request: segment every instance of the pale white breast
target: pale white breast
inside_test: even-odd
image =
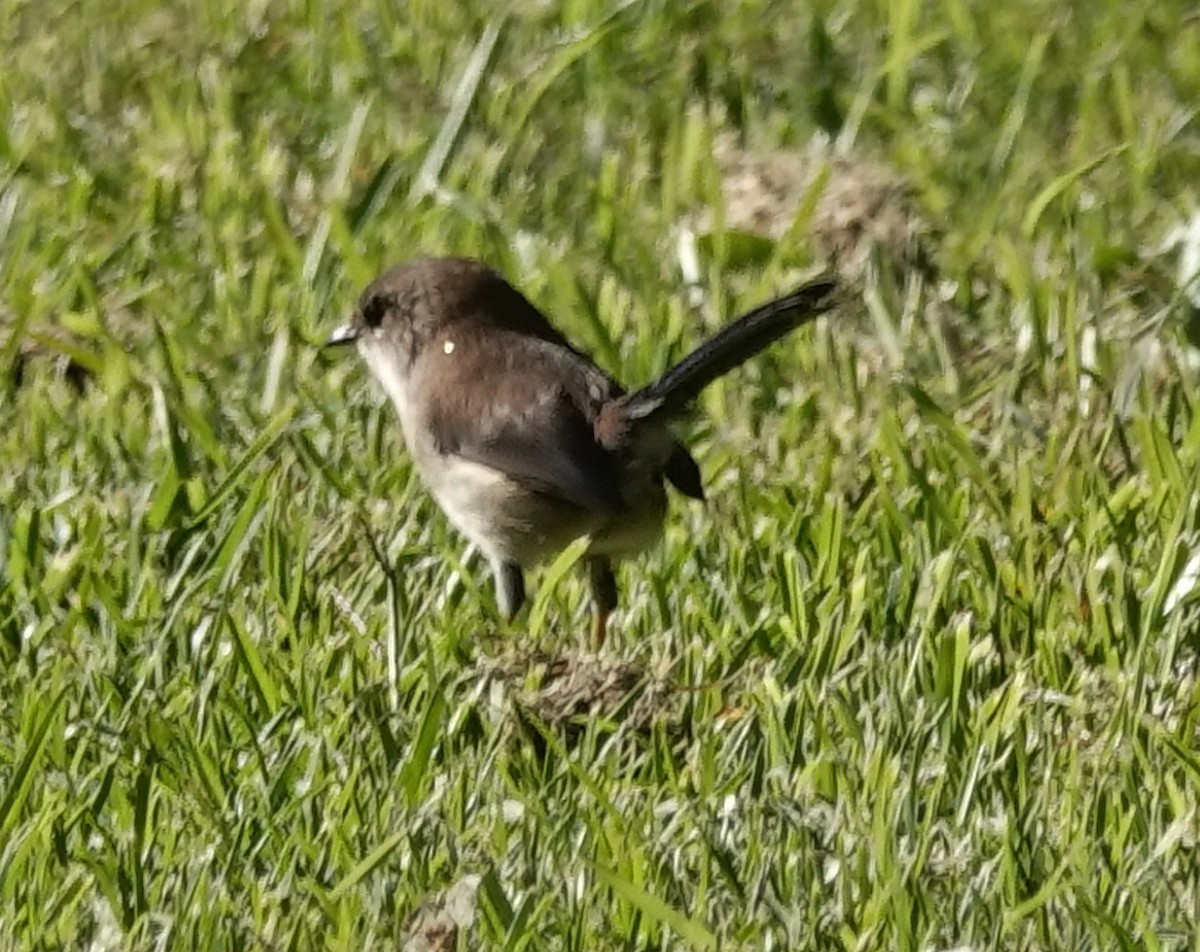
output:
[[[360,354],[375,378],[379,381],[396,408],[400,418],[406,441],[411,444],[417,434],[413,403],[408,394],[409,380],[399,370],[395,360],[391,359],[384,349],[367,340],[360,340],[358,347]]]

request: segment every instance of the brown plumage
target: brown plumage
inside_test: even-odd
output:
[[[501,610],[511,619],[524,601],[523,568],[557,554],[577,538],[590,536],[587,561],[600,642],[618,598],[612,560],[637,553],[658,539],[667,507],[664,481],[693,498],[703,499],[698,467],[669,427],[707,384],[832,306],[834,283],[821,278],[754,310],[722,330],[648,386],[629,394],[569,343],[532,304],[495,272],[478,262],[459,259],[423,259],[389,270],[365,289],[348,324],[336,331],[329,344],[353,343],[395,404],[414,464],[451,522],[481,549],[493,567]]]

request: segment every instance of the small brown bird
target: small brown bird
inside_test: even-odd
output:
[[[331,335],[328,345],[353,344],[393,401],[416,468],[450,521],[483,551],[493,570],[501,612],[511,621],[525,600],[524,568],[556,555],[581,536],[590,537],[586,560],[596,613],[595,639],[601,645],[618,598],[612,560],[638,553],[658,540],[667,508],[665,481],[690,498],[704,499],[698,465],[669,428],[706,385],[833,305],[834,281],[820,278],[757,308],[721,330],[652,383],[629,394],[572,346],[524,296],[483,263],[459,259],[422,259],[389,270],[363,290],[351,319]]]

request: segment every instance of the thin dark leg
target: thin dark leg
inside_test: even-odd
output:
[[[507,621],[511,622],[524,603],[526,596],[522,569],[514,563],[497,562],[492,564],[496,586],[497,600],[501,612]]]
[[[605,641],[609,618],[618,605],[618,591],[615,577],[610,561],[603,557],[592,557],[587,560],[590,587],[596,614],[596,622],[594,637],[596,648],[602,647]]]

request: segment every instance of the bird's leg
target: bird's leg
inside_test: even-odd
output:
[[[587,563],[591,593],[596,615],[596,623],[594,631],[594,639],[597,650],[604,646],[609,618],[618,605],[618,593],[616,581],[611,562],[605,557],[592,556],[587,559]]]
[[[497,560],[492,563],[493,574],[495,579],[497,601],[501,612],[507,622],[512,621],[524,603],[526,596],[522,568],[516,564]]]

